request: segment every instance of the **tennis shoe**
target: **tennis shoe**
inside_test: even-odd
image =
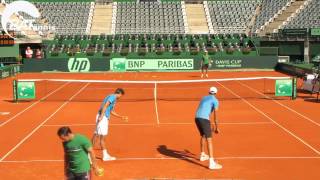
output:
[[[108,157],[103,157],[103,161],[112,161],[116,160],[116,158],[111,156],[106,156]]]
[[[200,157],[200,161],[205,161],[209,160],[209,156],[206,154],[201,154]]]
[[[222,169],[222,165],[219,164],[213,161],[210,161],[209,165],[209,169],[213,170],[218,169]]]

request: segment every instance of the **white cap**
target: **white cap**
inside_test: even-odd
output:
[[[216,87],[211,87],[209,91],[210,94],[216,94],[218,91]]]

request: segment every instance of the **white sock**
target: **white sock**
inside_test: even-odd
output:
[[[214,158],[209,158],[209,162],[215,164]]]
[[[109,155],[106,149],[104,149],[103,152],[103,157],[108,157]]]
[[[201,156],[205,156],[207,154],[205,152],[201,152]]]

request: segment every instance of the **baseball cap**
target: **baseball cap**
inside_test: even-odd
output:
[[[209,91],[210,94],[216,94],[218,91],[216,87],[211,87]]]

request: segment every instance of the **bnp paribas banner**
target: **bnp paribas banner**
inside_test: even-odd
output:
[[[194,60],[192,59],[135,59],[117,58],[113,58],[110,65],[112,71],[127,71],[148,70],[193,70],[194,68]]]

